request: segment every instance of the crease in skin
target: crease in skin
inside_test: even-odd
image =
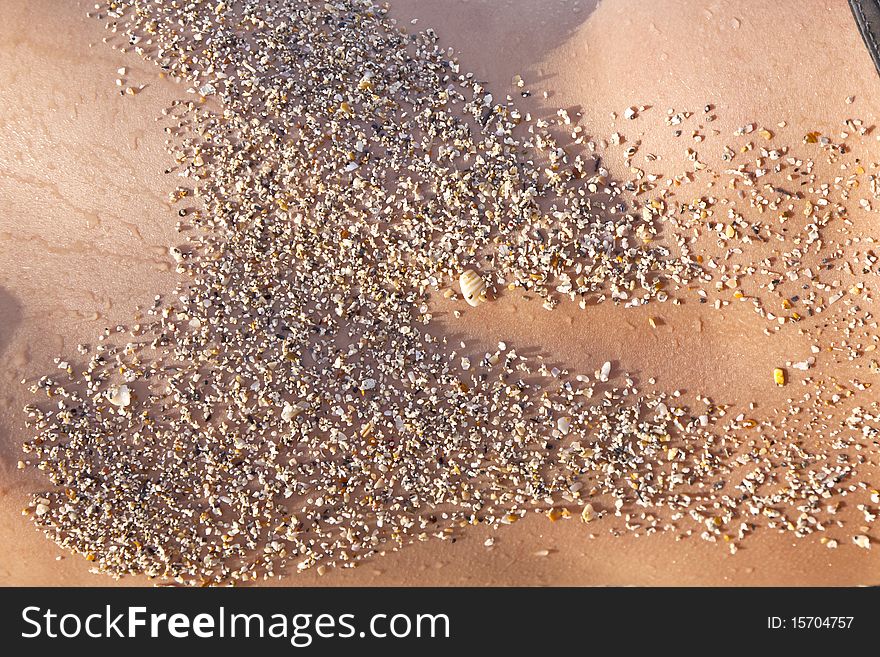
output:
[[[20,236],[5,231],[0,233],[0,239],[4,240],[7,245],[18,244],[36,245],[42,253],[63,256],[87,256],[91,258],[100,258],[105,260],[116,261],[121,265],[134,262],[148,262],[157,266],[164,265],[168,262],[163,259],[145,257],[139,254],[119,253],[118,247],[102,249],[92,242],[87,242],[81,239],[76,239],[62,245],[53,243],[46,238],[38,235]],[[135,232],[136,228],[129,233],[136,238],[138,243],[143,243],[143,238]],[[122,225],[135,226],[121,221]]]
[[[697,320],[698,322],[701,320]],[[634,324],[633,326],[635,326]]]

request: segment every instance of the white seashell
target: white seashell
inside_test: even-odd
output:
[[[599,376],[599,380],[603,382],[607,382],[611,371],[611,363],[606,361],[602,366],[600,372]]]
[[[815,362],[815,357],[811,357],[804,361],[798,362],[792,364],[793,369],[804,371],[808,370]]]
[[[486,284],[482,277],[472,269],[468,269],[460,275],[459,283],[462,294],[469,305],[476,306],[486,301]]]
[[[557,427],[559,431],[562,435],[566,435],[569,433],[571,424],[571,418],[564,416],[557,419]]]
[[[582,510],[581,518],[584,523],[588,523],[595,519],[595,509],[591,504],[587,503]]]
[[[289,402],[285,402],[282,408],[281,415],[281,419],[285,421],[289,421],[295,418],[309,407],[308,406],[307,402],[301,401],[296,404],[290,404]]]
[[[106,396],[110,403],[120,408],[124,408],[130,404],[131,400],[131,396],[130,391],[127,385],[123,384],[119,386],[111,388],[107,391]]]

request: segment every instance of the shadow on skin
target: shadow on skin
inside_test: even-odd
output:
[[[21,306],[17,299],[8,292],[4,288],[0,287],[0,355],[3,355],[4,352],[21,322],[22,318]]]
[[[9,361],[4,356],[9,345],[22,320],[22,311],[21,306],[17,299],[5,289],[0,286],[0,357],[4,363]],[[0,412],[0,463],[7,467],[10,462],[14,463],[18,456],[18,446],[8,445],[10,432],[8,418]],[[9,370],[4,368],[0,373],[0,380],[9,386],[12,374]]]
[[[488,90],[497,95],[510,93],[518,106],[539,116],[555,115],[557,109],[552,102],[545,103],[540,94],[528,95],[529,87],[554,78],[555,74],[542,68],[541,63],[547,55],[572,38],[598,8],[601,0],[581,0],[572,6],[567,0],[536,3],[532,0],[507,0],[499,3],[494,0],[443,0],[429,3],[422,0],[393,0],[390,7],[391,15],[406,32],[412,33],[431,28],[437,32],[441,47],[453,49],[456,57],[460,57],[465,69],[473,72],[478,80],[490,82]],[[509,89],[514,74],[521,74],[526,85],[522,90]]]

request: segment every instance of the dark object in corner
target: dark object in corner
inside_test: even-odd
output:
[[[858,25],[859,31],[869,51],[876,68],[880,74],[880,0],[849,0],[850,7]]]

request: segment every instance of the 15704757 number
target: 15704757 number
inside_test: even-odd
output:
[[[794,616],[786,618],[775,616],[771,616],[767,618],[768,625],[768,629],[850,629],[854,620],[853,616]]]

